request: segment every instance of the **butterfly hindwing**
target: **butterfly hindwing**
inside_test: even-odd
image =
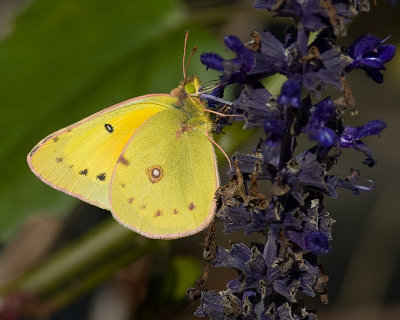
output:
[[[214,194],[219,182],[213,146],[207,137],[207,124],[186,127],[184,123],[185,119],[184,113],[178,109],[171,109],[154,114],[134,134],[124,150],[113,174],[110,190],[110,199],[111,209],[115,218],[127,227],[148,237],[169,239],[181,237],[196,233],[206,227],[212,219],[215,208]]]
[[[109,189],[112,173],[124,148],[137,129],[149,118],[162,110],[168,109],[176,100],[168,95],[149,95],[128,100],[99,112],[70,126],[60,130],[47,137],[37,144],[28,155],[28,163],[34,173],[42,180],[51,186],[99,207],[110,209],[109,198]]]

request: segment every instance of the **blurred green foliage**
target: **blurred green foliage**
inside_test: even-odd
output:
[[[2,104],[1,126],[3,135],[0,151],[0,164],[3,169],[0,185],[0,237],[7,238],[24,218],[38,210],[59,214],[67,211],[74,202],[73,198],[52,189],[40,181],[30,172],[25,159],[28,152],[39,140],[50,133],[108,106],[139,95],[154,93],[166,93],[178,85],[182,78],[182,55],[185,30],[190,29],[188,51],[196,44],[202,52],[218,47],[207,33],[187,19],[184,8],[178,0],[123,1],[89,0],[85,1],[73,0],[36,0],[16,19],[13,32],[0,43],[0,93]],[[200,65],[199,59],[193,59],[188,74],[198,74],[205,80],[205,68]],[[207,73],[208,80],[213,74]]]
[[[170,301],[176,303],[180,303],[186,299],[185,293],[187,289],[193,285],[193,279],[198,279],[201,275],[201,271],[200,266],[198,261],[195,257],[187,256],[176,256],[171,259],[170,264],[167,269],[164,281],[165,281],[164,288],[164,297],[165,301]]]

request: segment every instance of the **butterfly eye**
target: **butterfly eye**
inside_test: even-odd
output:
[[[196,90],[195,86],[192,82],[188,82],[190,83],[185,84],[185,90],[188,94],[192,94],[196,92]]]
[[[146,172],[149,178],[152,183],[156,183],[160,181],[162,179],[163,175],[163,171],[160,165],[154,165],[146,169]]]

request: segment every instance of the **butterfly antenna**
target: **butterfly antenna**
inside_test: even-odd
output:
[[[187,63],[185,65],[186,55],[187,44],[189,33],[189,32],[187,29],[185,36],[184,48],[183,57],[183,74],[185,82],[187,81],[187,73],[188,67],[194,55],[198,48],[196,47],[198,46],[194,46],[190,55]]]
[[[197,46],[194,46],[190,55],[188,61],[186,65],[186,73],[188,69],[188,68],[193,57],[198,48]]]
[[[208,134],[207,132],[207,137],[209,141],[217,147],[223,154],[226,158],[228,162],[228,163],[231,170],[233,168],[230,160],[228,156],[219,144],[216,143]]]
[[[186,56],[186,50],[189,33],[189,30],[187,30],[185,34],[184,46],[183,55],[183,63],[182,61],[183,69],[183,73],[185,83],[187,81],[186,68],[185,64]]]

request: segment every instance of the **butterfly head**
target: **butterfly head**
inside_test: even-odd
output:
[[[196,76],[192,76],[186,80],[181,83],[178,87],[172,90],[170,94],[174,97],[178,98],[180,102],[180,104],[184,103],[186,100],[195,97],[199,97],[200,93],[201,83],[198,77]]]

